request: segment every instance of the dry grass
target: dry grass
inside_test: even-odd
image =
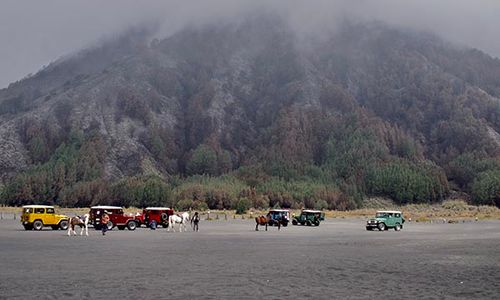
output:
[[[386,199],[369,199],[366,203],[365,208],[361,209],[346,211],[325,211],[326,218],[358,218],[365,219],[374,216],[377,210],[398,210],[402,211],[406,219],[419,222],[442,221],[452,221],[479,220],[489,219],[500,220],[500,209],[493,206],[476,206],[470,205],[461,200],[451,200],[445,201],[440,204],[429,205],[427,204],[414,204],[402,206],[398,206],[387,200]],[[252,209],[243,215],[236,215],[234,210],[214,210],[202,212],[203,219],[216,220],[235,219],[248,219],[260,215],[265,215],[268,210],[256,210]],[[68,215],[83,214],[88,212],[88,208],[58,208],[55,212]],[[14,214],[20,215],[21,209],[18,207],[0,207],[0,211],[5,215]],[[126,208],[126,212],[134,213],[142,211],[138,208]],[[294,214],[300,214],[300,210],[290,210]]]

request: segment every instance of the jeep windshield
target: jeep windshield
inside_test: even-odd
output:
[[[376,213],[376,218],[387,218],[388,216],[388,214],[386,213]]]

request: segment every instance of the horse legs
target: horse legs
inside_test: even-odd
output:
[[[88,236],[88,230],[86,225],[84,223],[82,226],[81,224],[81,229],[80,236],[83,236],[83,232],[86,231],[86,236]]]
[[[258,230],[259,223],[256,223],[255,231],[259,231]]]
[[[68,236],[71,236],[71,232],[73,232],[73,235],[76,235],[76,233],[74,229],[74,225],[73,224],[69,224],[68,229]]]
[[[269,230],[268,229],[268,224],[266,221],[265,227],[265,231]]]

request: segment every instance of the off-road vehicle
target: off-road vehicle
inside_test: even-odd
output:
[[[22,207],[22,211],[21,222],[26,230],[40,230],[44,227],[50,227],[55,230],[60,229],[67,230],[68,226],[69,217],[64,215],[55,214],[55,210],[53,206],[39,205],[27,205]]]
[[[114,206],[94,206],[90,208],[90,222],[96,230],[100,230],[102,225],[101,222],[101,217],[104,213],[108,214],[110,220],[107,224],[108,230],[112,230],[115,226],[120,230],[124,230],[126,227],[130,230],[135,230],[138,224],[134,214],[130,213],[125,213],[122,207]]]
[[[144,209],[142,213],[135,216],[138,226],[144,225],[150,228],[155,228],[161,224],[164,228],[168,228],[168,217],[174,214],[174,210],[170,208],[164,207],[148,207]]]
[[[282,226],[286,227],[288,224],[290,220],[290,214],[289,210],[283,209],[271,209],[268,214],[268,225],[273,226],[277,226],[279,221]]]
[[[392,228],[396,231],[402,230],[405,220],[401,211],[377,211],[375,218],[368,219],[366,226],[366,230],[370,231],[374,229],[378,229],[380,231],[387,230]]]
[[[295,225],[305,225],[310,226],[314,225],[315,226],[319,226],[321,221],[323,221],[325,217],[324,213],[320,211],[316,210],[303,210],[299,216],[294,216],[292,220],[292,224]]]

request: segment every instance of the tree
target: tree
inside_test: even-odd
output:
[[[187,163],[187,171],[189,175],[200,174],[215,175],[217,172],[217,154],[212,148],[205,144],[201,144],[194,150],[190,158]]]

